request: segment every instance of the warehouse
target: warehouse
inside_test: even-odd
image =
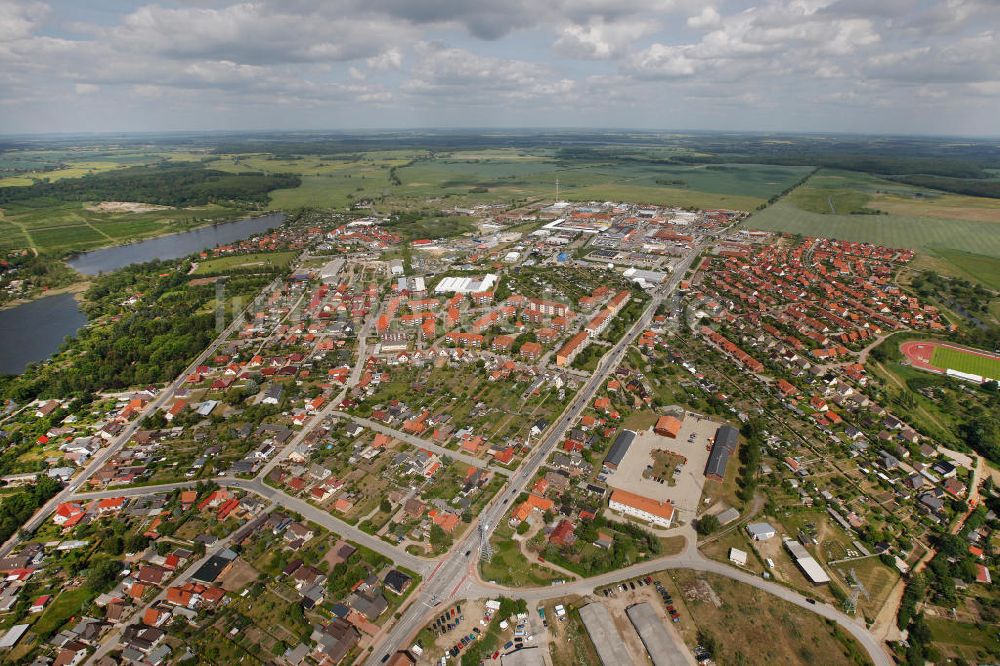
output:
[[[632,444],[636,436],[636,432],[629,430],[622,430],[617,437],[611,447],[604,461],[603,466],[607,469],[612,470],[616,470],[624,458]]]
[[[617,629],[609,612],[605,606],[599,603],[591,603],[579,609],[580,616],[604,666],[619,666],[632,663],[632,659],[620,634]]]
[[[718,428],[705,470],[705,477],[720,482],[724,479],[729,458],[736,451],[738,440],[738,431],[730,425],[723,425]]]
[[[821,584],[830,582],[830,578],[816,560],[812,557],[804,546],[795,540],[789,539],[785,539],[784,545],[806,577],[814,584]]]
[[[631,606],[626,609],[626,613],[639,636],[651,659],[654,666],[686,666],[689,662],[684,653],[684,649],[680,646],[673,633],[668,630],[652,605],[648,602],[643,602]]]

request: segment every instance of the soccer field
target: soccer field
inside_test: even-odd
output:
[[[931,361],[931,364],[939,368],[956,370],[962,372],[979,375],[985,378],[994,379],[1000,378],[1000,359],[980,355],[953,348],[939,346],[935,348]]]

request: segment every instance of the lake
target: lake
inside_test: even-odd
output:
[[[72,293],[42,298],[7,310],[0,310],[0,374],[20,374],[29,363],[46,359],[56,352],[66,337],[74,335],[87,321]],[[73,269],[87,275],[111,272],[131,264],[158,259],[177,259],[206,249],[240,240],[279,226],[284,220],[284,214],[271,214],[265,216],[220,224],[138,242],[84,253],[67,262]]]
[[[42,298],[10,309],[0,310],[0,374],[20,374],[30,362],[45,360],[56,351],[67,336],[73,335],[88,322],[71,292]]]
[[[88,275],[111,272],[131,264],[147,262],[156,259],[171,260],[221,245],[244,239],[252,235],[280,226],[284,219],[284,214],[276,213],[259,217],[218,224],[132,243],[82,253],[66,262],[74,269],[81,273]]]

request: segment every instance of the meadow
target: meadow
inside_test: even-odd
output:
[[[235,270],[259,270],[265,272],[269,272],[286,269],[297,255],[297,252],[285,252],[255,253],[220,257],[199,262],[192,274],[197,275],[216,275]]]

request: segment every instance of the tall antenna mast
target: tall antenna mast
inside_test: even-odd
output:
[[[556,191],[556,202],[560,201],[559,194],[559,180],[557,176],[555,181]]]

